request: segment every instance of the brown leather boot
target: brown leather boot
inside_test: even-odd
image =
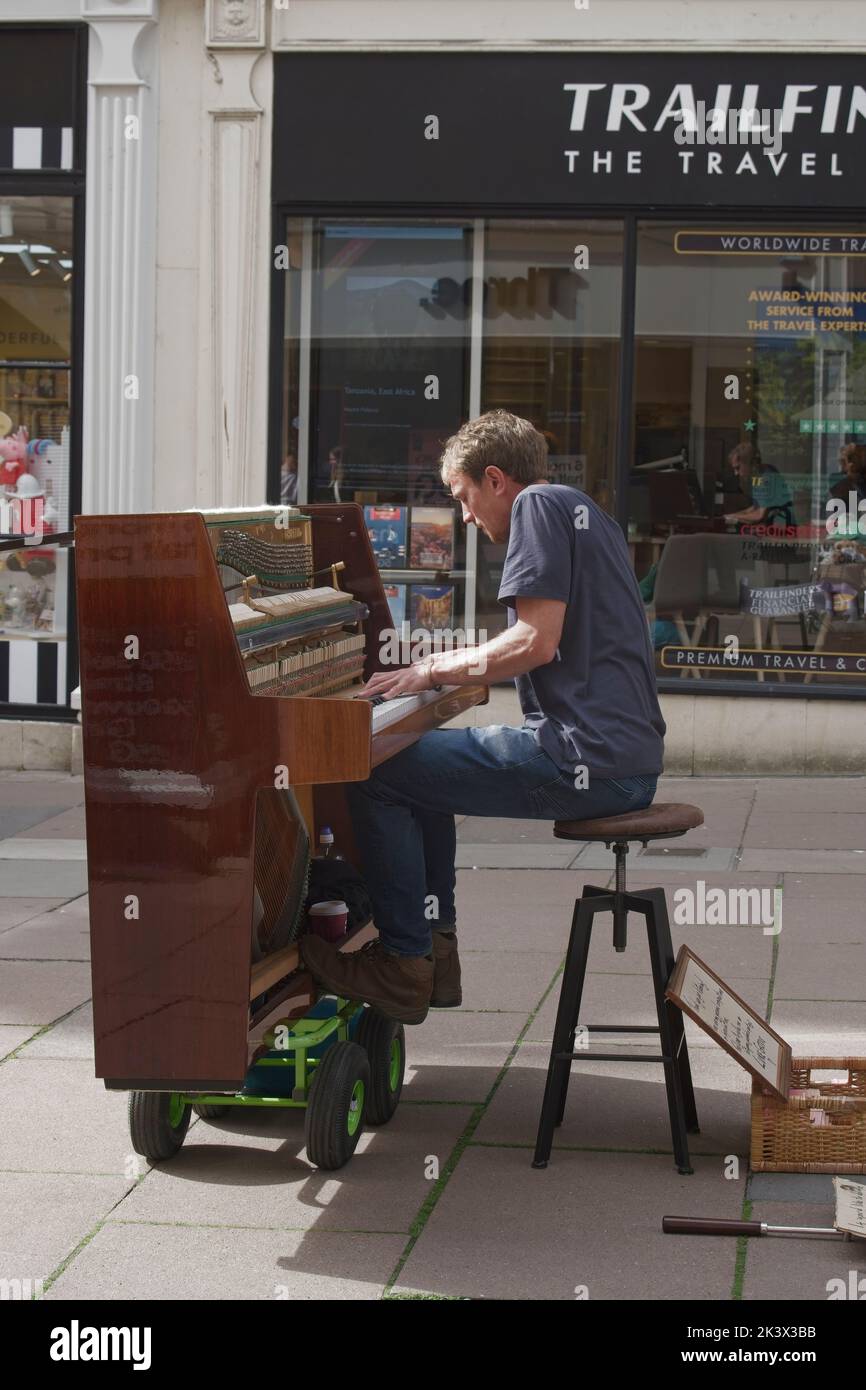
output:
[[[364,1002],[374,1006],[388,1018],[407,1024],[420,1024],[427,1015],[433,983],[434,967],[432,957],[404,957],[388,952],[379,938],[369,941],[357,951],[343,952],[321,938],[308,933],[300,941],[301,958],[316,980],[329,992],[350,1000]]]
[[[432,934],[433,941],[434,979],[430,1007],[435,1008],[458,1007],[462,1002],[461,973],[456,934],[434,930]]]

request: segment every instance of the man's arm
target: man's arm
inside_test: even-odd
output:
[[[434,653],[405,669],[376,673],[362,689],[365,696],[383,695],[387,697],[430,689],[436,684],[451,685],[498,682],[528,672],[553,660],[562,634],[566,604],[559,600],[534,598],[516,598],[517,619],[511,627],[481,645]]]

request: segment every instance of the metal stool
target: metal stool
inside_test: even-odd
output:
[[[615,887],[613,891],[587,885],[575,904],[532,1167],[545,1168],[550,1158],[554,1128],[562,1122],[573,1060],[620,1060],[663,1063],[675,1161],[679,1173],[692,1173],[686,1134],[699,1132],[682,1012],[665,997],[665,989],[675,964],[665,894],[661,887],[630,894],[626,888],[625,861],[630,841],[643,843],[677,837],[703,823],[703,811],[692,805],[657,802],[646,809],[630,814],[580,821],[556,821],[553,832],[557,838],[613,845],[615,857]],[[604,912],[613,913],[613,949],[619,953],[626,949],[627,918],[630,911],[646,918],[658,1025],[587,1025],[589,1032],[620,1033],[659,1033],[662,1052],[654,1055],[575,1052],[574,1047],[586,971],[591,932],[595,915]]]

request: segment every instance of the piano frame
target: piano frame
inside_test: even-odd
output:
[[[276,1023],[301,1017],[320,996],[309,974],[300,968],[296,943],[251,964],[255,795],[281,774],[297,795],[313,844],[316,824],[330,823],[350,860],[356,852],[341,784],[367,778],[373,766],[462,710],[488,700],[484,685],[459,687],[372,738],[369,702],[319,696],[267,696],[250,690],[203,514],[188,512],[77,517],[75,531],[96,1070],[109,1089],[204,1093],[240,1091],[249,1068],[268,1050],[265,1035]],[[322,502],[298,508],[313,519],[313,567],[318,572],[342,559],[344,588],[367,606],[365,680],[379,668],[380,633],[393,625],[359,505]],[[270,991],[266,1006],[251,1016],[250,1001]]]

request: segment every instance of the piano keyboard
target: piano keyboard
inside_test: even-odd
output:
[[[373,698],[372,731],[373,736],[417,710],[440,699],[442,695],[460,688],[455,686],[437,686],[430,690],[407,696],[388,699],[380,696]]]
[[[441,699],[443,695],[460,690],[462,687],[443,685],[420,693],[392,698],[381,696],[370,697],[358,695],[356,687],[330,693],[336,698],[366,699],[372,706],[372,732],[373,736],[417,711]]]

